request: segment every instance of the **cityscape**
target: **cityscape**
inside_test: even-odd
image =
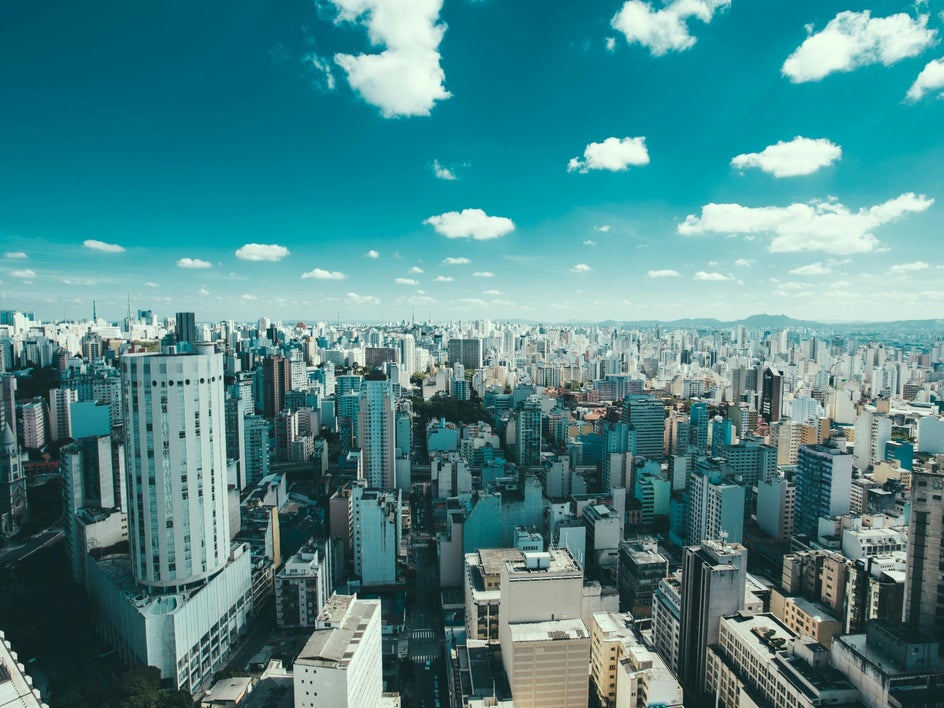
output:
[[[478,0],[306,0],[182,3],[11,1],[0,7],[0,628],[0,708],[704,708],[944,707],[944,294],[940,243],[944,187],[944,7],[939,0],[764,0],[602,0],[597,3]]]

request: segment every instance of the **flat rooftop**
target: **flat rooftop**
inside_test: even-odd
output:
[[[347,603],[341,602],[332,610],[339,610],[343,604],[348,607],[338,626],[314,631],[297,658],[296,662],[333,668],[346,668],[353,657],[370,620],[374,614],[380,612],[380,600],[358,600],[351,596],[334,596],[338,599],[346,599]],[[324,610],[319,617],[320,622],[324,614]]]
[[[509,625],[512,642],[534,642],[553,641],[590,639],[590,635],[581,619],[569,619],[567,620],[556,620],[541,622],[513,624]]]
[[[550,557],[548,567],[538,568],[527,568],[527,560],[523,557],[519,560],[506,560],[506,566],[511,580],[528,578],[536,574],[566,574],[579,573],[582,578],[583,570],[567,549],[559,548],[552,548],[545,554]]]
[[[523,561],[524,556],[522,552],[515,548],[506,548],[502,549],[479,549],[478,555],[483,574],[487,576],[490,575],[499,576],[507,561]]]

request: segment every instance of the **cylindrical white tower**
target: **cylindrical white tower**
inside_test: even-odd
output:
[[[204,580],[223,568],[229,555],[229,532],[224,420],[224,395],[222,355],[214,353],[212,346],[198,345],[193,354],[125,355],[121,360],[124,395],[127,498],[130,550],[134,575],[140,583],[157,588],[176,588]]]

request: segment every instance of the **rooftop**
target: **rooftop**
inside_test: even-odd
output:
[[[581,619],[568,619],[529,623],[513,624],[509,625],[512,642],[527,642],[577,640],[585,639],[589,641],[590,635]]]
[[[296,661],[334,668],[346,668],[353,656],[367,626],[371,618],[380,611],[380,602],[376,600],[359,600],[354,596],[339,596],[335,595],[319,616],[318,622],[337,622],[336,626],[330,628],[315,630],[300,653]]]
[[[506,560],[506,566],[510,579],[525,579],[534,574],[559,574],[563,575],[576,573],[583,577],[583,570],[567,549],[561,548],[553,548],[543,554],[526,554],[520,559]],[[538,567],[529,567],[528,557],[542,556],[542,560],[547,562],[541,562]]]

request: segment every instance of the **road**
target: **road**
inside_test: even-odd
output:
[[[57,526],[52,526],[26,539],[14,539],[0,550],[0,565],[22,560],[43,548],[59,541],[63,536],[63,529]]]
[[[409,655],[416,668],[413,706],[417,708],[435,708],[449,704],[441,698],[446,692],[443,648],[444,636],[441,623],[440,590],[438,574],[438,561],[435,548],[435,541],[415,541],[416,595],[410,619],[411,635],[409,645]],[[430,669],[425,668],[429,661]]]

